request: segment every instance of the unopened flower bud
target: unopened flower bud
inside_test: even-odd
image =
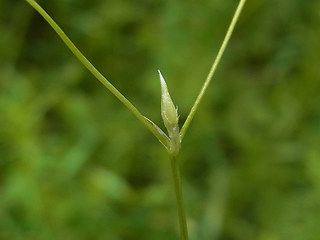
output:
[[[169,135],[170,143],[169,152],[173,155],[177,155],[180,149],[181,137],[180,139],[179,127],[178,123],[179,117],[177,111],[177,110],[174,105],[171,98],[165,81],[160,71],[161,70],[158,70],[160,79],[161,87],[161,113],[165,127],[166,127]]]
[[[166,83],[160,71],[161,70],[158,70],[160,79],[161,87],[161,113],[165,126],[169,132],[171,128],[174,128],[178,123],[178,116],[177,111],[173,103],[169,93],[168,90]]]

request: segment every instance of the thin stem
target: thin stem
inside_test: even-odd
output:
[[[177,157],[171,156],[170,155],[171,166],[174,184],[175,193],[177,202],[179,221],[181,240],[188,240],[188,234],[186,218],[184,207],[183,195],[182,193],[181,180]]]
[[[38,3],[33,0],[26,0],[35,10],[39,12],[43,17],[51,26],[54,30],[60,37],[67,46],[83,65],[114,95],[125,105],[148,130],[150,130],[153,135],[166,147],[168,147],[168,142],[165,136],[161,135],[157,129],[146,119],[130,101],[126,98],[95,68],[91,63],[80,51],[67,36],[63,31],[57,24],[46,12]]]
[[[198,95],[194,104],[191,109],[189,114],[182,128],[181,129],[180,136],[181,134],[181,140],[183,139],[186,132],[195,114],[204,95],[212,79],[217,67],[219,64],[222,56],[227,46],[235,26],[237,22],[246,0],[240,0],[239,4],[228,29],[222,44],[216,57],[207,77]]]

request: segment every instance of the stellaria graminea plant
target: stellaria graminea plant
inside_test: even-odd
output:
[[[172,101],[165,81],[160,71],[159,72],[161,87],[161,113],[163,121],[168,133],[166,134],[155,124],[149,119],[142,115],[137,108],[114,87],[90,62],[79,50],[56,23],[36,1],[32,0],[26,0],[34,9],[40,13],[56,32],[68,47],[79,60],[95,77],[131,111],[136,117],[160,142],[166,149],[170,158],[178,209],[179,223],[180,228],[181,240],[188,240],[188,234],[186,218],[183,202],[183,198],[181,185],[181,181],[177,158],[180,150],[181,143],[205,93],[211,81],[228,43],[246,0],[240,0],[224,39],[207,77],[191,109],[189,114],[180,131],[178,121],[179,119],[178,110],[174,105]]]

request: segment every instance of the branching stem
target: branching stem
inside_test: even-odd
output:
[[[191,109],[189,114],[182,128],[181,129],[180,136],[181,134],[181,140],[183,139],[188,128],[196,112],[205,93],[207,89],[220,62],[222,56],[227,46],[235,26],[239,18],[241,12],[246,1],[247,0],[240,0],[240,1],[237,8],[230,25],[228,29],[222,44],[216,57],[211,68],[207,77],[198,95],[194,104]]]
[[[83,65],[116,97],[126,106],[147,129],[151,131],[154,136],[166,147],[168,147],[168,142],[165,136],[161,135],[157,129],[146,119],[130,101],[126,98],[95,68],[91,63],[80,51],[67,36],[63,31],[57,24],[46,12],[38,3],[33,0],[26,0],[35,10],[39,12],[43,17],[51,26],[54,30],[60,37],[67,46]]]

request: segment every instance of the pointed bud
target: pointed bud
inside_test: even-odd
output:
[[[161,114],[165,125],[168,131],[170,132],[171,129],[175,127],[178,123],[178,116],[177,111],[173,103],[169,93],[168,90],[166,83],[159,69],[158,71],[160,79],[161,87]]]
[[[167,129],[170,141],[170,145],[168,149],[169,153],[174,156],[178,155],[180,148],[181,141],[178,122],[179,118],[177,111],[177,110],[174,105],[171,98],[165,81],[160,71],[161,70],[158,70],[160,79],[161,87],[161,113],[163,120],[164,124]]]

